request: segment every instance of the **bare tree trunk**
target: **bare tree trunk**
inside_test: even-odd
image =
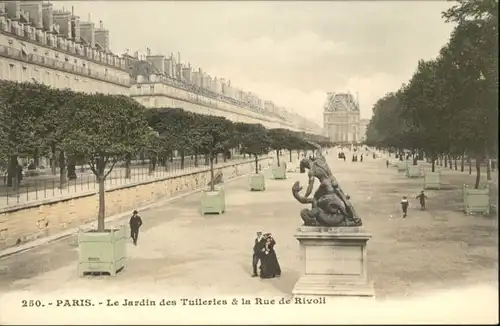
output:
[[[277,161],[277,165],[279,168],[280,164],[280,159],[279,150],[276,150]]]
[[[149,169],[148,174],[151,175],[155,172],[157,161],[157,156],[151,156],[149,159]]]
[[[210,190],[212,193],[215,189],[214,180],[214,159],[213,154],[210,154],[210,181],[211,179],[210,186]]]
[[[36,167],[38,168],[39,166],[40,156],[40,152],[39,148],[36,148],[34,151],[34,159],[33,161]]]
[[[492,180],[491,173],[491,161],[489,155],[490,154],[486,154],[486,169],[487,177],[487,181],[491,181]]]
[[[12,186],[14,190],[18,187],[20,180],[19,181],[18,159],[17,155],[13,155],[9,157],[8,171],[7,174],[7,186],[11,187]]]
[[[469,173],[470,176],[472,173],[472,164],[470,156],[468,159]]]
[[[51,147],[51,161],[50,159],[51,167],[51,173],[54,175],[56,175],[56,165],[57,167],[56,158],[56,148],[55,144],[52,144]]]
[[[432,159],[432,164],[431,171],[434,172],[435,172],[435,165],[436,161],[433,157]]]
[[[444,167],[447,168],[448,166],[448,157],[446,154],[444,157]]]
[[[457,161],[457,157],[454,157],[454,166],[456,172],[458,169]]]
[[[476,179],[474,187],[474,189],[478,189],[479,187],[480,181],[481,163],[482,158],[480,155],[476,155]]]
[[[96,168],[99,186],[99,202],[98,217],[98,221],[97,232],[105,232],[105,172],[105,164],[104,157],[100,157],[100,158],[96,160],[95,168]]]
[[[127,154],[126,156],[125,163],[125,177],[126,179],[130,179],[131,177],[131,154]]]
[[[462,155],[461,160],[461,172],[464,172],[464,165],[465,157],[466,156]]]
[[[259,173],[258,164],[258,157],[259,156],[255,155],[255,173],[257,174]]]
[[[60,181],[59,188],[62,189],[65,187],[66,183],[66,163],[65,154],[63,150],[59,151],[59,161],[60,177]]]

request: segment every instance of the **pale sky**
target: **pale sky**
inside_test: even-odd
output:
[[[439,1],[346,1],[316,2],[312,1],[280,2],[229,2],[144,1],[55,1],[54,8],[72,9],[85,21],[91,13],[91,19],[98,26],[100,19],[110,31],[111,50],[119,55],[127,49],[144,53],[149,46],[153,54],[167,54],[180,52],[182,61],[196,68],[200,67],[212,76],[231,80],[233,86],[256,93],[263,99],[288,108],[322,124],[322,108],[328,92],[358,91],[362,118],[371,118],[373,104],[388,92],[394,91],[411,78],[419,59],[436,58],[440,48],[447,42],[453,25],[444,23],[440,13],[454,3]]]

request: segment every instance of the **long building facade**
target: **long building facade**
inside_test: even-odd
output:
[[[123,58],[111,53],[106,39],[95,38],[96,32],[108,33],[102,27],[95,29],[93,23],[80,21],[78,17],[67,11],[55,10],[52,4],[39,1],[8,1],[0,2],[0,79],[23,82],[38,82],[56,88],[69,88],[73,90],[90,93],[99,92],[128,95],[130,86],[130,78]]]
[[[318,134],[322,133],[320,126],[297,114],[276,105],[272,102],[260,99],[257,95],[234,87],[228,79],[213,77],[200,69],[193,69],[190,64],[184,65],[179,56],[151,55],[150,51],[144,55],[115,55],[110,49],[110,32],[104,28],[102,22],[97,27],[93,22],[81,20],[74,12],[55,9],[53,4],[40,1],[0,1],[0,79],[23,82],[37,82],[56,88],[64,88],[87,93],[97,92],[130,96],[148,108],[163,107],[182,108],[196,113],[217,115],[226,117],[233,121],[262,124],[268,128],[281,128]]]
[[[324,130],[325,135],[330,138],[330,140],[337,143],[354,145],[360,142],[360,115],[359,104],[352,94],[348,93],[328,93],[327,98],[324,104],[324,112],[323,116]]]
[[[180,62],[180,54],[176,58],[172,53],[170,56],[162,55],[141,54],[137,53],[125,56],[130,66],[132,81],[130,96],[148,108],[171,107],[179,107],[191,112],[221,116],[236,122],[255,123],[260,123],[269,128],[283,128],[295,131],[303,131],[315,134],[321,134],[321,126],[303,117],[275,104],[271,101],[265,101],[252,92],[246,92],[232,85],[230,80],[210,76],[200,68],[192,69],[191,64],[185,65]]]

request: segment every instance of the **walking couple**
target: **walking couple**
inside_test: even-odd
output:
[[[259,231],[255,240],[253,251],[253,259],[252,263],[253,267],[253,277],[259,276],[257,272],[257,265],[260,260],[260,278],[269,278],[280,277],[281,273],[280,267],[274,247],[276,244],[276,242],[270,233],[263,233]]]

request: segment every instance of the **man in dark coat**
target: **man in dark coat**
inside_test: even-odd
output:
[[[257,270],[257,266],[259,261],[261,258],[263,249],[264,249],[265,244],[265,240],[262,235],[262,231],[258,231],[260,232],[257,232],[257,237],[256,237],[254,242],[253,253],[252,262],[253,272],[252,277],[254,277],[258,276]]]
[[[131,237],[133,240],[134,245],[137,245],[137,241],[140,227],[142,226],[142,220],[140,216],[138,214],[137,210],[134,210],[129,222],[131,233]]]

